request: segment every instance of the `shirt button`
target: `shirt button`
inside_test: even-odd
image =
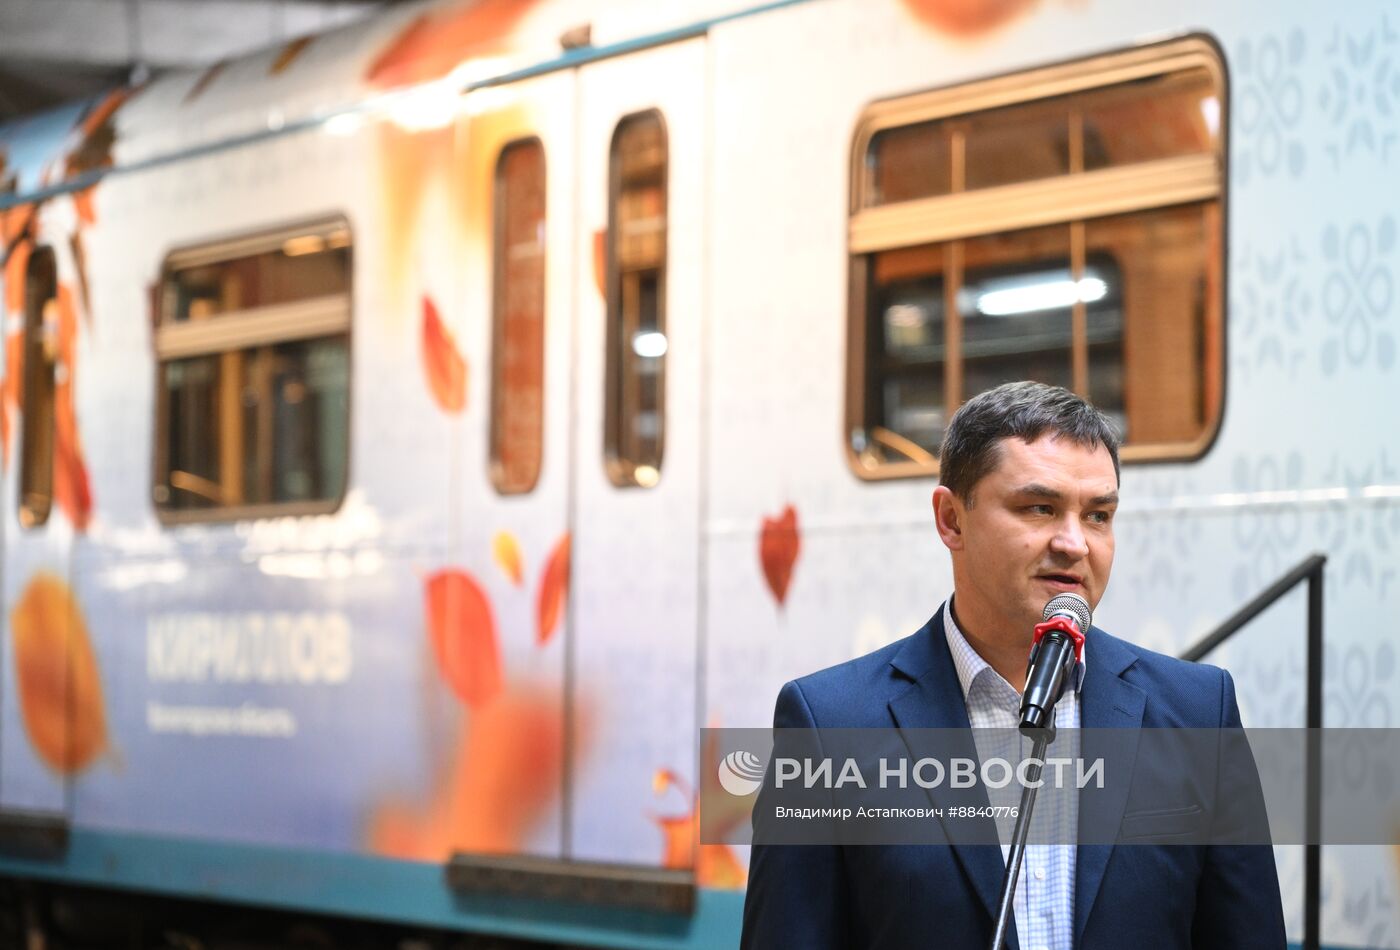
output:
[[[1038,867],[1034,869],[1034,875],[1037,880],[1044,880],[1046,876],[1045,871],[1043,867]]]

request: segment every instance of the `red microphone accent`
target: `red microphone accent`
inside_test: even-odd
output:
[[[1033,644],[1038,644],[1046,633],[1053,631],[1059,631],[1068,635],[1073,642],[1076,662],[1080,661],[1082,657],[1082,650],[1085,639],[1084,635],[1073,622],[1062,616],[1057,616],[1037,625],[1034,629]]]

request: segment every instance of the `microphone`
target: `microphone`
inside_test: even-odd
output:
[[[1085,635],[1091,623],[1091,611],[1087,602],[1077,594],[1065,593],[1053,598],[1044,608],[1043,622],[1035,627],[1033,644],[1028,662],[1026,683],[1022,695],[1020,731],[1027,735],[1053,727],[1053,711],[1081,654]]]

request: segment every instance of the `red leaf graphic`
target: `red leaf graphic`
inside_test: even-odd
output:
[[[458,413],[465,409],[467,366],[450,332],[443,323],[432,300],[425,296],[423,302],[422,351],[425,371],[430,391],[441,408],[450,413]]]
[[[567,597],[570,560],[570,535],[566,532],[556,544],[548,559],[541,580],[537,601],[537,644],[543,645],[548,642],[559,623]]]
[[[995,29],[1034,6],[1037,0],[904,0],[905,5],[915,17],[925,24],[941,31],[964,37],[970,37]]]
[[[420,16],[398,34],[390,45],[371,65],[366,78],[371,85],[384,88],[430,81],[446,76],[461,63],[473,57],[501,51],[510,32],[536,0],[481,0],[476,3]]]
[[[795,507],[788,505],[777,519],[763,517],[759,549],[760,562],[768,585],[779,605],[784,604],[794,568],[800,549],[800,535]]]
[[[502,672],[495,624],[489,600],[480,586],[465,571],[448,569],[432,574],[426,581],[425,589],[428,632],[441,673],[458,696],[470,707],[482,707],[498,694],[502,685]]]

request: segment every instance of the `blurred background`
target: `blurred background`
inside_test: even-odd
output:
[[[968,397],[1010,379],[1070,387],[1104,410],[1125,436],[1115,572],[1095,623],[1147,648],[1229,667],[1247,726],[1394,728],[1400,715],[1400,424],[1396,418],[1396,173],[1400,166],[1400,16],[1386,3],[1069,0],[327,0],[0,0],[0,246],[5,367],[0,391],[0,944],[33,947],[736,947],[747,849],[700,842],[699,814],[722,829],[747,822],[749,802],[723,792],[704,727],[767,727],[782,683],[914,634],[953,588],[928,505],[946,419]],[[1305,947],[1400,948],[1400,808],[1369,844],[1276,847],[1290,939]],[[1346,778],[1394,798],[1395,772],[1364,763]]]

